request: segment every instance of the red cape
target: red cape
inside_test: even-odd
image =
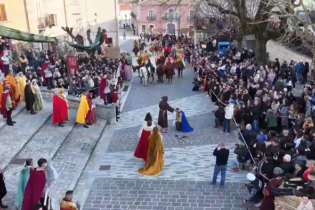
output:
[[[53,112],[52,116],[53,124],[57,123],[61,123],[65,121],[68,115],[68,108],[65,100],[64,100],[60,97],[58,95],[54,95],[53,98]]]
[[[102,78],[100,82],[100,92],[99,90],[100,94],[100,98],[103,99],[105,98],[104,90],[106,86],[107,78]]]
[[[145,162],[147,158],[147,156],[149,145],[149,140],[148,140],[151,133],[151,131],[142,130],[141,136],[136,149],[134,155],[135,157],[143,159]]]
[[[1,112],[3,116],[3,118],[6,118],[7,117],[6,108],[6,100],[9,94],[10,93],[2,93],[1,100]]]
[[[27,183],[25,190],[23,199],[22,206],[21,210],[31,210],[33,206],[37,203],[39,203],[41,197],[45,186],[46,180],[45,172],[43,170],[39,170],[35,169],[33,173],[31,175]]]
[[[46,80],[44,70],[48,67],[48,63],[43,63],[41,67],[40,74],[43,78],[44,79],[44,83],[46,83]]]
[[[92,124],[95,124],[97,121],[96,116],[95,109],[96,108],[92,109],[92,101],[91,99],[92,95],[93,94],[89,93],[86,98],[87,98],[87,101],[89,105],[90,110],[88,112],[86,116],[86,121],[88,121]]]

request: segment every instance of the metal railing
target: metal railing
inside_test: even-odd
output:
[[[162,16],[162,20],[171,21],[177,21],[181,18],[179,16],[169,15],[164,15],[166,16]]]
[[[156,20],[156,17],[154,16],[147,16],[147,20]]]

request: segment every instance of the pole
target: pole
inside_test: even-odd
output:
[[[118,0],[112,0],[114,1],[115,15],[115,20],[116,24],[115,22],[116,28],[116,46],[119,47],[119,34],[118,21],[117,14],[118,16],[117,8]]]

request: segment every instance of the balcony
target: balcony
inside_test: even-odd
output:
[[[164,15],[163,17],[162,15],[162,20],[169,21],[177,21],[181,18],[178,16],[168,15]]]
[[[147,16],[147,20],[150,21],[155,21],[156,19],[156,17],[154,16]]]
[[[132,18],[137,19],[137,15],[133,12],[130,13],[132,14],[130,14]]]
[[[194,21],[196,19],[192,16],[188,16],[187,19],[187,21]]]

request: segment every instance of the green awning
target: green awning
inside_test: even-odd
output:
[[[0,26],[0,36],[2,36],[10,38],[16,40],[31,42],[35,42],[50,43],[54,43],[58,42],[56,37],[50,37],[34,34],[29,33],[18,30],[3,26]]]
[[[94,41],[91,45],[88,46],[77,44],[72,43],[68,42],[67,43],[71,46],[79,50],[88,51],[96,50],[103,44],[104,40],[103,33],[99,33],[99,35],[97,35]]]

